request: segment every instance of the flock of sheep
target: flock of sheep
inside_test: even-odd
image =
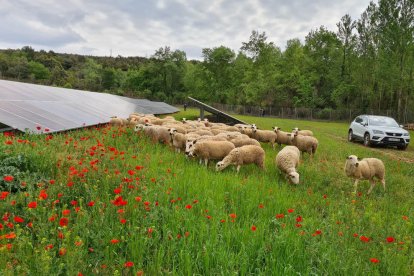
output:
[[[275,162],[277,167],[292,184],[299,184],[299,174],[297,170],[301,153],[308,153],[312,158],[318,148],[318,141],[310,130],[301,130],[294,128],[291,133],[283,131],[278,127],[273,127],[273,130],[259,130],[256,125],[237,124],[232,127],[222,123],[213,123],[206,120],[187,120],[177,121],[171,115],[161,119],[153,115],[133,113],[126,119],[112,117],[110,124],[118,126],[133,126],[136,132],[142,132],[156,142],[164,143],[175,148],[176,152],[184,151],[187,156],[197,158],[207,166],[210,160],[217,160],[216,170],[220,171],[231,165],[235,165],[238,173],[241,166],[247,164],[256,164],[259,168],[264,169],[265,153],[260,143],[270,143],[274,149],[275,144],[286,146],[276,154]],[[374,158],[367,158],[360,160],[354,155],[350,155],[346,161],[344,170],[347,176],[355,179],[354,186],[356,192],[359,180],[369,180],[371,184],[368,195],[375,185],[375,177],[381,182],[385,191],[385,167],[381,160]]]

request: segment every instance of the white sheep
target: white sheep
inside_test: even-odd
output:
[[[169,128],[168,130],[170,134],[172,140],[172,144],[175,149],[176,152],[180,153],[182,151],[180,150],[185,150],[186,142],[187,138],[186,135],[179,132],[174,128]]]
[[[257,129],[256,125],[253,124],[252,127],[253,134],[252,138],[253,138],[259,141],[259,142],[263,142],[267,143],[267,142],[271,143],[273,149],[277,138],[277,134],[273,131],[267,130],[261,130]]]
[[[124,119],[120,118],[119,118],[116,116],[112,116],[109,122],[109,124],[116,126],[124,126],[125,124]]]
[[[188,154],[194,144],[196,140],[199,141],[211,140],[212,141],[226,141],[228,140],[224,137],[218,136],[199,136],[200,135],[197,134],[193,135],[193,133],[190,133],[186,135],[187,138],[186,142],[185,153]],[[196,136],[194,135],[198,135],[198,136]]]
[[[310,130],[300,130],[300,129],[296,127],[296,128],[293,129],[293,131],[297,131],[298,133],[298,135],[307,136],[313,136],[313,132]]]
[[[235,148],[221,161],[216,164],[216,171],[220,171],[224,169],[230,165],[234,165],[237,166],[237,172],[239,172],[241,165],[248,164],[255,164],[262,169],[264,169],[265,153],[261,146],[253,145],[246,145],[241,147]]]
[[[287,145],[291,145],[291,133],[283,131],[282,131],[280,127],[275,126],[274,128],[273,126],[273,130],[277,135],[276,142],[277,142],[280,147],[282,144]]]
[[[311,155],[311,157],[314,155],[318,146],[318,141],[315,137],[298,135],[297,131],[293,131],[290,136],[291,140],[291,144],[297,147],[302,152],[306,152]]]
[[[168,128],[156,125],[147,125],[137,124],[135,127],[135,131],[140,132],[138,131],[143,130],[145,134],[151,138],[153,142],[161,142],[166,144],[171,145],[171,137]]]
[[[283,172],[291,183],[295,184],[299,184],[299,175],[296,170],[299,164],[300,157],[300,153],[299,149],[295,146],[285,146],[277,155],[275,159],[276,165],[279,169],[279,170]]]
[[[354,192],[356,193],[359,180],[368,180],[372,184],[367,194],[370,194],[372,190],[376,184],[374,178],[377,178],[382,184],[385,192],[385,167],[383,163],[380,159],[374,158],[365,158],[361,160],[355,155],[351,155],[347,157],[345,165],[344,170],[347,176],[355,179],[354,186]]]
[[[196,139],[193,143],[193,146],[188,153],[188,156],[193,157],[195,156],[200,158],[200,164],[204,160],[205,165],[208,165],[209,160],[220,160],[229,154],[231,150],[236,147],[230,142],[226,141],[217,141],[207,140],[199,142]]]
[[[235,145],[236,148],[241,147],[247,145],[253,145],[260,146],[261,148],[261,144],[256,140],[251,138],[239,137],[237,137],[233,139],[228,140],[231,142]]]

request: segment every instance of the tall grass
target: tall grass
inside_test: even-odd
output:
[[[412,145],[407,152],[366,148],[359,144],[345,142],[348,124],[285,120],[240,116],[245,121],[254,122],[264,130],[276,125],[288,130],[296,126],[313,130],[320,144],[314,159],[304,156],[299,167],[302,182],[296,186],[288,184],[275,168],[274,159],[279,149],[274,150],[268,145],[263,145],[266,151],[266,166],[264,172],[252,165],[242,167],[238,175],[233,167],[217,173],[212,163],[206,168],[161,144],[154,144],[145,137],[128,129],[108,127],[58,134],[46,142],[46,136],[2,137],[0,141],[7,152],[24,154],[51,178],[41,183],[27,183],[27,191],[8,195],[0,203],[0,213],[3,217],[0,232],[0,271],[2,275],[85,274],[105,274],[126,275],[138,273],[155,274],[266,274],[282,275],[311,274],[348,274],[405,275],[414,273],[414,254],[412,249],[414,177],[414,165],[395,159],[400,155],[410,157]],[[346,156],[351,154],[381,158],[386,166],[387,192],[378,185],[368,197],[368,181],[360,182],[359,193],[353,195],[353,181],[344,175],[343,168]],[[196,111],[190,110],[177,114],[176,118],[196,116]],[[68,219],[68,226],[60,226],[61,217]],[[29,208],[28,203],[37,201],[37,208]],[[15,216],[23,218],[25,222],[15,222]],[[28,139],[29,143],[19,143],[17,139]],[[47,198],[38,197],[42,191],[47,194]],[[5,236],[14,232],[15,238]]]

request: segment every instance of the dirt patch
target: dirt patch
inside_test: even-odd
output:
[[[370,148],[371,150],[382,154],[385,155],[394,160],[412,164],[414,163],[414,158],[410,158],[398,155],[399,154],[394,151],[396,150],[393,150],[385,148]],[[348,144],[348,140],[345,138],[341,136],[331,135],[333,134],[326,134],[329,136],[343,142],[347,142]],[[365,146],[361,145],[359,145],[363,147]]]

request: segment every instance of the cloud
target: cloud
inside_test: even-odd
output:
[[[193,0],[144,0],[140,1],[128,0],[121,1],[105,0],[69,0],[63,1],[43,0],[32,1],[26,0],[18,0],[12,1],[0,0],[0,48],[30,46],[41,49],[83,54],[104,55],[140,56],[150,56],[160,47],[168,45],[172,48],[186,51],[188,58],[201,59],[201,49],[224,45],[237,52],[244,41],[248,41],[252,30],[265,31],[269,39],[283,49],[289,39],[298,38],[304,41],[305,36],[313,29],[323,25],[332,31],[336,31],[336,24],[347,12],[356,20],[369,4],[369,0],[352,0],[344,1],[316,0],[312,1],[302,0],[289,1],[281,0],[246,0],[242,1],[228,0]]]

